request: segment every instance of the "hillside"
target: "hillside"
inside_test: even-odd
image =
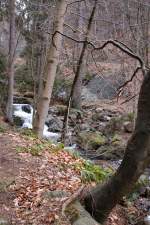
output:
[[[62,209],[64,204],[84,185],[86,192],[92,186],[97,182],[91,176],[91,181],[87,176],[83,176],[83,171],[87,170],[86,173],[91,172],[91,170],[88,171],[87,162],[76,154],[63,149],[61,145],[50,144],[48,141],[37,139],[31,132],[27,131],[16,132],[6,124],[1,121],[0,143],[0,160],[1,164],[0,177],[0,224],[16,224],[21,225],[33,224],[40,225],[53,224],[70,225],[69,219],[63,216],[62,215]],[[133,204],[124,203],[116,207],[108,219],[105,225],[123,225],[132,224],[131,221],[138,216],[138,222],[144,215],[142,210]],[[107,163],[103,161],[98,174],[101,181],[107,177],[107,171],[109,167]],[[95,173],[94,168],[92,173]]]

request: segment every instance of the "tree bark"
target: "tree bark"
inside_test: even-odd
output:
[[[81,107],[81,100],[82,86],[82,82],[83,76],[84,70],[83,72],[84,67],[85,66],[81,65],[80,74],[80,76],[74,88],[74,91],[72,99],[72,106],[77,109],[80,109]],[[78,31],[79,29],[83,30],[83,23],[82,12],[83,8],[82,6],[82,2],[79,2],[77,7],[77,11],[80,15],[76,20],[77,33],[76,31],[74,34],[74,38],[77,40],[81,39],[81,35]],[[78,43],[74,42],[73,57],[73,61],[78,63],[81,52],[82,49],[83,51],[83,46],[81,47]],[[74,62],[73,70],[76,75],[77,68],[77,64],[76,66]],[[83,63],[81,64],[85,64],[85,58],[84,56]]]
[[[13,104],[14,86],[14,65],[15,47],[15,0],[9,0],[9,11],[10,15],[9,19],[10,23],[9,28],[10,35],[9,40],[9,49],[8,64],[8,68],[7,66],[8,72],[8,97],[6,107],[6,116],[7,120],[11,123],[13,122]]]
[[[80,109],[81,107],[81,102],[82,84],[82,80],[83,78],[82,73],[84,58],[86,50],[88,44],[87,42],[89,38],[89,36],[91,29],[92,24],[94,17],[95,12],[97,3],[97,0],[95,0],[93,8],[88,22],[87,30],[85,36],[85,41],[81,50],[80,56],[78,61],[77,63],[77,67],[74,80],[72,87],[71,93],[72,103],[71,105],[75,108]]]
[[[77,65],[77,67],[75,75],[71,89],[71,91],[69,99],[67,105],[67,109],[64,117],[62,133],[61,137],[61,141],[65,144],[66,135],[67,131],[69,111],[70,105],[71,107],[72,103],[75,108],[80,108],[81,91],[82,85],[81,87],[82,77],[80,76],[81,74],[82,66],[85,53],[88,43],[87,43],[89,36],[89,32],[90,34],[91,27],[95,12],[97,3],[97,0],[95,0],[95,1],[90,17],[88,24],[87,32],[86,34],[85,41],[83,45],[79,59]]]
[[[149,165],[150,161],[150,90],[150,70],[145,77],[142,85],[139,97],[138,106],[137,118],[136,120],[135,129],[132,136],[128,142],[123,160],[115,175],[111,178],[103,185],[99,185],[95,188],[89,193],[87,195],[84,200],[85,206],[88,212],[99,222],[103,223],[114,206],[121,200],[123,196],[127,195],[131,191],[139,177],[143,172],[145,168]]]
[[[58,63],[59,58],[59,54],[61,47],[62,36],[61,35],[57,33],[54,38],[55,47],[52,42],[51,43],[47,57],[47,63],[45,68],[46,80],[45,86],[43,89],[42,94],[37,105],[37,111],[35,115],[34,124],[33,123],[34,130],[38,135],[40,138],[43,134],[43,131],[46,118],[48,111],[50,101],[55,77],[56,75],[56,71]],[[56,30],[62,33],[63,33],[63,29],[64,17],[66,9],[67,4],[65,0],[57,0],[56,10],[55,14],[54,25],[54,34]]]

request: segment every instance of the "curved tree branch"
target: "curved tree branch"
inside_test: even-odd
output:
[[[104,44],[99,47],[97,47],[91,42],[87,40],[77,40],[69,36],[58,31],[55,31],[53,35],[52,36],[52,43],[56,49],[55,41],[54,43],[54,38],[57,33],[60,34],[65,37],[69,39],[78,43],[85,44],[85,43],[93,48],[91,52],[92,55],[94,51],[103,50],[106,46],[107,48],[107,45],[111,44],[122,51],[123,52],[127,54],[129,56],[137,60],[140,64],[143,74],[145,74],[145,64],[141,57],[135,53],[125,44],[119,41],[110,39],[105,42],[104,43]]]

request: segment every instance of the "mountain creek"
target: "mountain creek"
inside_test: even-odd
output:
[[[70,110],[68,125],[68,131],[65,149],[76,151],[84,158],[91,160],[96,164],[100,164],[105,161],[107,165],[108,163],[112,168],[117,169],[120,164],[122,160],[127,142],[131,135],[134,127],[134,113],[125,113],[121,111],[114,107],[111,110],[106,106],[101,107],[96,105],[85,105],[82,111],[74,109]],[[62,133],[64,115],[66,111],[66,106],[62,105],[54,105],[49,108],[48,115],[45,124],[43,133],[43,137],[55,143],[60,143],[61,131]],[[29,104],[14,104],[14,121],[17,127],[23,129],[27,128],[32,130],[33,107]],[[147,178],[150,183],[150,171],[148,168],[145,173]]]

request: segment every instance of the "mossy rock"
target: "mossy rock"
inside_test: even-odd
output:
[[[78,141],[82,148],[87,149],[96,149],[101,146],[106,144],[107,142],[107,141],[106,137],[99,132],[83,131],[84,132],[80,132],[78,135]]]
[[[62,116],[64,116],[66,112],[67,107],[64,105],[58,105],[57,108],[57,115]]]
[[[67,208],[66,210],[65,208],[65,214],[70,221],[72,225],[102,225],[100,224],[93,219],[95,218],[92,218],[92,217],[78,201],[75,201],[71,203]]]
[[[116,134],[114,134],[111,139],[111,144],[116,146],[121,144],[122,140],[122,137],[120,135]]]
[[[123,124],[124,121],[122,117],[117,117],[119,118],[112,118],[108,123],[105,128],[105,130],[104,130],[106,135],[111,135],[115,134],[116,131],[120,131],[119,132],[122,130]]]
[[[123,157],[125,149],[124,146],[119,146],[111,145],[105,146],[107,145],[99,147],[96,151],[96,154],[94,155],[94,159],[107,160],[117,160]]]

